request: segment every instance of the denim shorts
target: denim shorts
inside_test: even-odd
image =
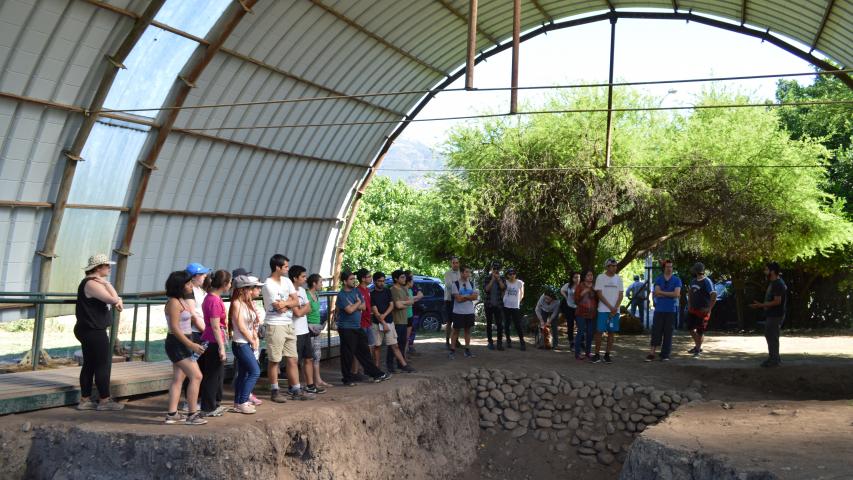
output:
[[[611,318],[610,312],[598,312],[597,317],[597,332],[611,332],[615,333],[620,331],[620,317],[618,313]]]
[[[367,342],[368,346],[373,346],[375,343],[376,336],[373,327],[371,326],[372,327],[362,328],[362,329],[365,333],[367,337]]]

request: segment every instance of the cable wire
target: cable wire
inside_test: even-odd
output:
[[[241,102],[148,108],[122,109],[102,109],[90,112],[94,114],[107,113],[128,113],[202,109],[280,104],[351,99],[359,99],[375,97],[400,96],[432,93],[435,89],[419,89],[384,92],[371,92],[346,95],[334,95],[328,96]],[[841,73],[852,73],[853,69],[832,70],[778,74],[747,75],[724,77],[713,77],[667,80],[658,80],[627,82],[616,82],[611,85],[615,87],[687,83],[693,83],[792,77],[830,75]],[[532,86],[518,87],[517,90],[572,89],[579,88],[592,88],[609,87],[610,83],[593,83],[591,84],[576,84],[541,86]],[[512,87],[494,87],[476,88],[469,90],[463,87],[442,89],[437,93],[460,92],[488,92],[512,90]]]
[[[547,110],[526,111],[513,113],[500,113],[430,118],[417,118],[401,120],[384,120],[320,123],[296,124],[284,124],[218,127],[182,128],[183,131],[230,131],[264,129],[304,128],[335,127],[391,124],[395,125],[400,123],[450,121],[491,118],[524,115],[587,113],[626,112],[685,110],[718,109],[725,108],[775,107],[830,105],[846,105],[853,104],[853,100],[828,101],[789,102],[748,104],[727,104],[657,107],[627,107],[607,109],[603,108]]]

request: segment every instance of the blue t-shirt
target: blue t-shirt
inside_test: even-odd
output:
[[[361,311],[357,309],[350,313],[346,313],[344,308],[363,299],[360,293],[357,289],[353,289],[348,292],[343,290],[340,291],[336,299],[337,321],[337,325],[339,329],[355,329],[360,328],[360,324],[362,315]]]
[[[659,276],[655,279],[654,283],[656,290],[658,286],[662,292],[674,292],[676,288],[682,288],[682,282],[679,277],[673,274],[668,281],[663,274]],[[678,310],[678,299],[670,297],[659,297],[655,296],[654,299],[655,307],[656,311],[672,313],[676,313]]]
[[[711,294],[714,290],[712,281],[707,277],[705,277],[701,280],[696,280],[695,278],[691,281],[690,288],[689,306],[691,309],[704,310],[709,307]]]

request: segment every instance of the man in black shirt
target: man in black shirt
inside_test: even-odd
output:
[[[766,265],[765,273],[769,282],[764,302],[754,301],[749,307],[754,308],[762,308],[765,312],[765,336],[768,346],[769,358],[760,365],[763,367],[776,367],[782,364],[779,352],[779,344],[780,330],[785,318],[787,288],[781,277],[780,267],[778,263],[772,262]]]

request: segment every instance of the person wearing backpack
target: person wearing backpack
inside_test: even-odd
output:
[[[464,339],[465,343],[464,356],[469,359],[474,356],[470,349],[470,331],[475,322],[475,310],[474,301],[478,299],[479,295],[470,279],[471,273],[471,267],[463,267],[461,270],[460,279],[453,282],[451,293],[454,303],[453,307],[452,324],[453,331],[451,340],[449,357],[451,360],[455,358],[455,352],[460,330],[464,331]]]

